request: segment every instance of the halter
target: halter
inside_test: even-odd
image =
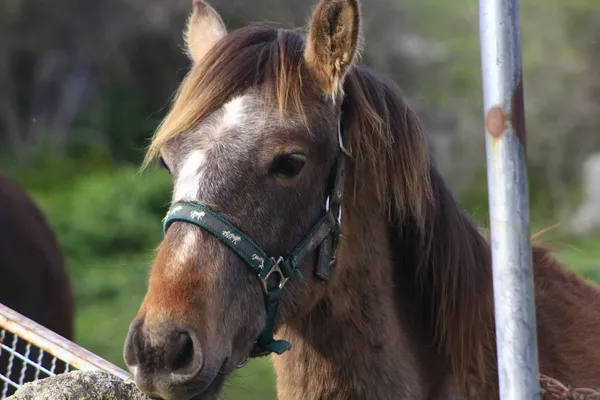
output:
[[[264,293],[267,318],[266,326],[257,342],[260,353],[252,356],[263,356],[272,352],[282,354],[293,346],[287,341],[274,339],[274,326],[280,303],[281,292],[287,281],[292,277],[303,279],[300,269],[314,251],[318,250],[315,269],[315,275],[326,282],[330,276],[331,270],[336,261],[335,252],[341,238],[341,202],[343,197],[347,158],[351,158],[351,153],[344,147],[343,134],[340,120],[338,121],[337,134],[339,150],[330,175],[330,192],[325,203],[325,211],[313,227],[290,253],[273,257],[268,255],[252,238],[242,232],[224,217],[202,204],[191,202],[175,202],[170,208],[164,220],[163,229],[165,234],[172,223],[178,221],[191,223],[207,231],[229,247],[256,273]],[[277,279],[275,286],[268,285],[272,277]]]

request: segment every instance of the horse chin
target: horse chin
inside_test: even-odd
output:
[[[226,358],[210,383],[197,394],[193,394],[192,397],[186,397],[190,400],[214,400],[218,399],[220,395],[225,382],[230,372],[230,367],[229,358]],[[186,392],[189,393],[193,393],[193,388],[189,388]]]
[[[230,358],[225,358],[217,372],[211,377],[197,377],[182,385],[172,385],[166,390],[158,389],[152,386],[147,386],[136,380],[136,385],[140,391],[152,398],[167,400],[217,400],[221,394],[225,381],[229,374],[231,369]]]

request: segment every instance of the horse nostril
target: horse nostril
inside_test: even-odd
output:
[[[124,356],[125,362],[130,370],[135,376],[137,384],[151,389],[152,385],[171,384],[184,384],[193,379],[203,368],[204,360],[199,339],[195,332],[184,329],[155,329],[150,325],[138,322],[131,325],[124,348]]]
[[[144,360],[143,361],[144,340],[143,333],[141,328],[141,324],[139,322],[132,325],[127,338],[124,349],[124,359],[126,363],[130,366],[135,366],[141,364]]]
[[[182,370],[188,368],[193,361],[194,357],[194,343],[188,332],[174,332],[171,338],[171,342],[165,347],[165,357],[166,365],[170,367],[172,371]]]

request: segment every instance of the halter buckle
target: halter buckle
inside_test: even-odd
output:
[[[276,274],[278,279],[277,287],[281,290],[284,286],[288,280],[283,273],[280,266],[284,260],[281,256],[276,259],[272,257],[271,260],[273,262],[272,266],[264,278],[259,275],[260,283],[264,293],[267,294],[269,293],[268,282],[272,274]]]

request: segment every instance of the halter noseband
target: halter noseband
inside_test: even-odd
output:
[[[165,234],[172,223],[178,221],[191,223],[207,231],[229,247],[256,273],[265,296],[267,319],[266,325],[257,343],[260,353],[253,356],[263,356],[272,352],[281,354],[292,348],[288,341],[274,339],[274,325],[279,308],[281,291],[288,280],[293,276],[303,279],[300,269],[314,251],[318,249],[315,271],[315,275],[326,282],[330,276],[331,269],[335,262],[335,252],[341,238],[341,204],[343,195],[347,160],[352,155],[344,146],[342,124],[338,120],[338,143],[339,151],[335,160],[330,181],[330,193],[326,200],[325,212],[313,227],[290,253],[272,258],[251,238],[238,229],[224,217],[202,204],[191,202],[175,202],[170,208],[164,220],[163,229]],[[273,277],[277,277],[277,285],[269,287],[269,280]]]

